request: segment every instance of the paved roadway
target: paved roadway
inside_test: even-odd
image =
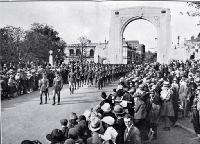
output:
[[[21,141],[25,139],[29,139],[31,140],[36,139],[40,140],[43,144],[50,143],[46,139],[46,134],[50,133],[52,129],[57,128],[61,128],[59,120],[63,118],[68,118],[69,112],[75,112],[78,114],[84,113],[84,110],[92,107],[98,104],[101,99],[100,96],[101,91],[106,91],[108,94],[112,92],[112,89],[116,87],[116,82],[108,86],[102,90],[97,90],[97,88],[91,87],[86,87],[76,90],[74,95],[69,95],[69,91],[67,86],[65,85],[61,93],[61,105],[52,106],[52,91],[50,94],[51,99],[47,104],[43,105],[39,105],[39,92],[34,92],[30,94],[24,95],[11,100],[6,100],[2,101],[1,105],[2,135],[2,144],[20,144]],[[170,131],[166,132],[162,131],[162,127],[159,128],[158,140],[154,141],[153,144],[188,144],[189,140],[195,136],[179,128],[174,128]]]

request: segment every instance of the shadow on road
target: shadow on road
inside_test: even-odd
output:
[[[100,93],[104,91],[105,92],[113,92],[110,90],[99,90],[95,91],[87,92],[76,93],[75,91],[75,94],[82,94],[95,93]]]
[[[37,97],[39,98],[39,91],[35,91],[29,94],[21,95],[12,99],[8,100],[2,100],[1,103],[1,111],[4,111],[5,109],[15,107],[19,104],[21,104],[28,101],[32,100]]]
[[[116,84],[109,84],[108,87],[105,87],[101,90],[96,89],[94,92],[94,87],[90,87],[86,88],[85,87],[82,89],[91,89],[92,91],[79,92],[80,89],[79,89],[76,91],[75,91],[74,95],[68,95],[68,93],[66,97],[65,93],[63,96],[61,91],[61,102],[63,98],[64,101],[61,103],[66,104],[70,104],[85,103],[89,103],[99,101],[101,100],[95,99],[85,99],[85,97],[89,96],[86,94],[95,94],[95,96],[98,92],[100,98],[100,93],[104,91],[105,92],[106,92],[108,96],[112,91],[111,87],[116,86]],[[7,109],[15,107],[20,104],[22,104],[29,101],[39,101],[39,91],[34,91],[34,92],[27,94],[16,97],[10,100],[2,100],[1,103],[1,110],[2,112],[6,110]],[[84,100],[64,100],[66,99],[73,99],[75,98],[84,98]],[[52,88],[49,89],[49,94],[51,98],[51,102],[52,100]],[[68,86],[69,85],[64,85],[63,90],[64,88],[64,91],[69,89]]]
[[[61,104],[72,104],[85,103],[89,103],[101,101],[100,99],[86,99],[80,100],[76,99],[78,100],[71,100],[61,101]]]

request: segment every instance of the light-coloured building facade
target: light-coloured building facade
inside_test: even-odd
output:
[[[106,53],[109,51],[107,51],[109,43],[110,42],[106,41],[103,43],[90,43],[84,46],[82,46],[79,44],[68,44],[65,49],[65,55],[66,53],[65,61],[63,62],[67,63],[71,61],[81,61],[81,59],[89,62],[92,61],[93,61],[96,63],[101,63],[108,64],[111,62],[109,61],[107,56],[111,54],[112,56],[112,53]],[[133,63],[137,60],[140,59],[141,49],[140,47],[144,45],[138,43],[140,42],[136,40],[131,40],[133,41],[124,41],[123,44],[123,62],[124,64]]]
[[[64,62],[67,63],[70,61],[85,61],[85,60],[89,62],[92,61],[94,61],[94,55],[96,47],[99,44],[95,43],[88,43],[87,45],[75,44],[68,44],[65,49],[65,52],[66,56]]]
[[[94,61],[96,63],[109,63],[105,60],[107,60],[107,55],[106,50],[108,46],[108,41],[104,40],[106,41],[103,43],[89,43],[83,46],[80,44],[68,44],[65,49],[65,53],[66,55],[65,59],[65,63],[68,63],[70,61],[81,61],[81,59],[82,59],[89,62]]]
[[[186,39],[181,43],[178,45],[178,44],[174,46],[174,52],[172,53],[173,59],[185,61],[189,59],[193,59],[198,60],[200,59],[200,34],[195,38],[193,35],[190,40],[186,40]]]
[[[200,58],[200,32],[199,35],[195,38],[193,35],[190,40],[186,40],[184,41],[184,45],[186,49],[188,54],[187,55],[189,56],[188,59],[192,59],[199,60]]]
[[[136,63],[141,63],[143,60],[145,56],[145,46],[144,44],[140,44],[138,40],[127,40],[123,39],[123,64]]]

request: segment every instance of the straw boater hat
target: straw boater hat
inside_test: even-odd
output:
[[[89,125],[89,129],[94,132],[100,130],[102,127],[102,123],[98,117],[93,117],[91,120],[90,124]]]
[[[101,105],[101,109],[105,112],[107,112],[111,111],[111,108],[109,103],[105,103],[102,107]]]
[[[112,126],[113,124],[114,126],[115,120],[113,117],[109,116],[105,116],[101,121],[107,124]]]

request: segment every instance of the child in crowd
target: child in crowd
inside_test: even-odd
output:
[[[61,118],[60,123],[62,127],[62,131],[64,135],[65,139],[69,138],[68,137],[68,133],[69,129],[67,126],[68,124],[68,120],[66,119],[62,119]]]

